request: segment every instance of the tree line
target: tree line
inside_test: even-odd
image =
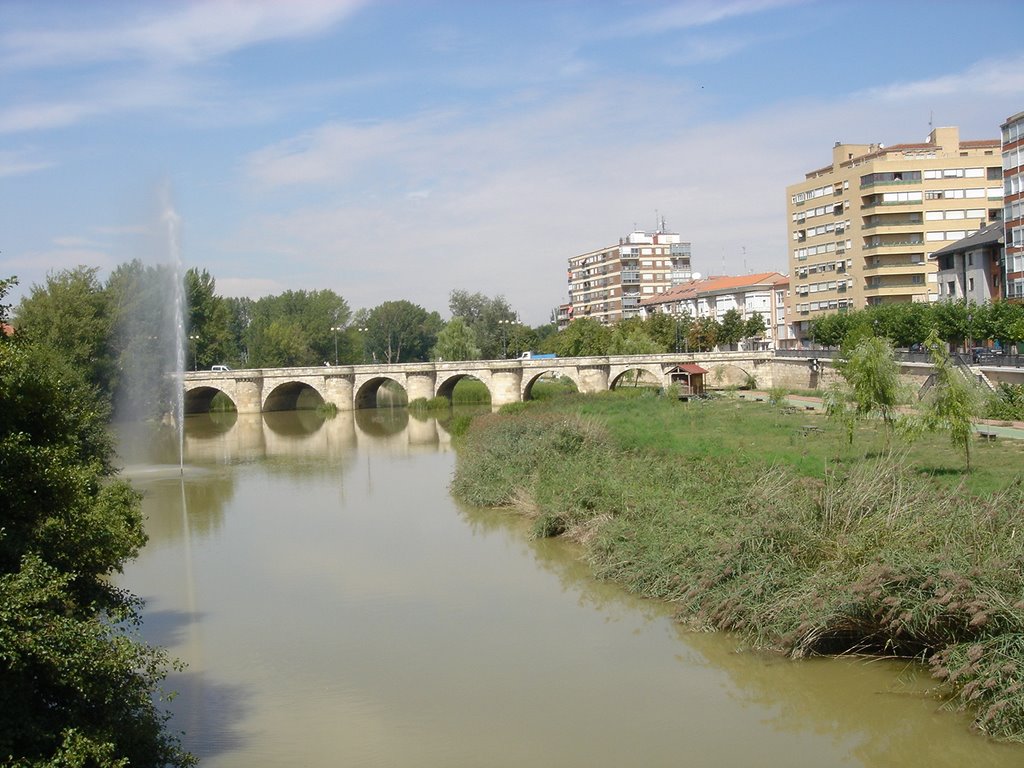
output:
[[[827,315],[814,319],[810,324],[808,335],[810,340],[825,347],[841,347],[848,339],[859,338],[869,334],[890,339],[897,348],[924,345],[933,330],[942,341],[952,347],[983,346],[990,341],[1005,349],[1024,341],[1024,304],[996,301],[982,304],[960,301],[942,301],[931,303],[895,303],[873,306],[863,309]]]
[[[207,369],[220,363],[237,369],[519,357],[525,351],[549,352],[564,356],[703,351],[763,335],[766,326],[760,314],[745,320],[737,310],[730,310],[721,320],[658,315],[642,320],[634,317],[610,327],[590,318],[577,319],[560,332],[553,322],[532,327],[519,321],[519,314],[503,296],[489,297],[481,293],[453,289],[449,296],[449,320],[412,302],[400,299],[353,311],[348,301],[331,290],[291,290],[257,299],[219,296],[213,276],[207,270],[189,269],[183,277],[183,317],[173,314],[177,278],[169,266],[151,266],[137,260],[117,266],[104,283],[97,268],[82,266],[50,273],[43,284],[33,286],[17,308],[13,321],[18,333],[58,351],[116,406],[118,418],[150,418],[167,410],[172,385],[165,373],[181,365],[186,369]],[[185,360],[173,360],[176,337],[184,336]]]

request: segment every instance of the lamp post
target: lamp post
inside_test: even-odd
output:
[[[198,341],[201,337],[198,335],[189,335],[188,338],[192,346],[193,350],[193,370],[197,372],[197,351]]]
[[[365,355],[366,349],[366,341],[365,336],[362,340],[362,361],[365,365],[366,359]],[[368,331],[368,327],[362,326],[357,328],[357,330],[360,334],[364,334]]]
[[[502,340],[503,346],[502,357],[507,359],[507,327],[515,322],[514,320],[506,319],[499,319],[497,322],[501,328],[502,334]]]
[[[965,338],[966,346],[966,351],[969,353],[973,345],[972,321],[974,316],[969,311],[967,315],[966,340]]]
[[[337,366],[339,362],[338,351],[338,332],[345,330],[343,326],[331,326],[331,330],[334,334],[335,365]]]

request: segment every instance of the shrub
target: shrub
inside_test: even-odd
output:
[[[1024,385],[1014,385],[1003,382],[999,384],[998,390],[986,401],[984,414],[986,418],[997,420],[1024,421]]]

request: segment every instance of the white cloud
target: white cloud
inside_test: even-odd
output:
[[[32,157],[31,153],[12,151],[0,151],[0,178],[7,177],[25,175],[50,168],[56,164],[52,161],[36,159]]]
[[[957,98],[980,94],[1018,98],[1024,89],[1024,56],[982,60],[963,72],[948,74],[936,78],[902,83],[889,84],[866,92],[864,96],[884,101],[895,102],[910,99],[949,97]],[[947,102],[938,102],[942,107]]]
[[[809,0],[684,0],[637,17],[630,21],[617,25],[612,34],[626,36],[646,35],[708,26],[726,20],[761,13],[779,8],[805,3]]]
[[[371,306],[387,299],[406,298],[443,311],[449,290],[459,287],[506,295],[530,323],[546,322],[548,310],[565,300],[565,263],[568,256],[613,243],[634,225],[652,229],[657,209],[694,247],[694,268],[705,273],[788,270],[784,188],[829,161],[833,142],[914,141],[924,137],[932,88],[923,83],[894,86],[821,101],[782,104],[711,124],[690,107],[685,88],[668,94],[663,86],[629,84],[591,90],[549,105],[534,101],[484,115],[448,113],[366,125],[331,124],[252,154],[244,168],[247,187],[258,181],[267,200],[276,201],[276,185],[288,196],[318,186],[319,204],[273,203],[278,214],[245,221],[230,240],[234,251],[287,254],[288,274],[280,279],[292,287],[332,287],[356,306]],[[975,81],[983,66],[942,79],[959,111],[946,122],[960,125],[963,138],[997,137],[999,121],[1021,103],[1024,87],[1008,86],[1008,93],[978,93]],[[659,103],[659,121],[640,127],[630,104]],[[907,133],[916,120],[922,124],[921,135]]]
[[[231,297],[241,297],[260,298],[265,296],[276,295],[288,290],[294,290],[294,285],[286,281],[282,282],[278,280],[263,278],[228,277],[216,277],[216,290],[219,295]]]
[[[74,124],[96,111],[96,106],[84,103],[64,102],[51,102],[22,105],[0,110],[0,133],[13,133],[41,129],[59,128]]]
[[[50,68],[99,62],[148,61],[174,65],[190,64],[216,57],[247,46],[271,40],[297,38],[319,34],[364,4],[364,0],[221,0],[217,2],[168,3],[157,6],[124,5],[125,18],[89,24],[80,17],[60,28],[13,31],[0,35],[0,69]],[[140,8],[159,8],[161,12],[129,15]]]
[[[4,266],[6,272],[28,277],[33,282],[40,281],[45,273],[75,268],[84,265],[108,270],[114,266],[114,262],[109,253],[101,249],[82,247],[58,247],[53,249],[24,252],[9,258],[5,253]]]

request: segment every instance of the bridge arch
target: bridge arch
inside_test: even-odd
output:
[[[484,385],[487,390],[489,399],[493,400],[493,393],[489,382],[475,373],[456,373],[443,379],[438,385],[436,391],[436,396],[446,397],[451,403],[454,390],[458,383],[464,380],[479,381]]]
[[[354,409],[376,408],[378,404],[378,395],[382,387],[389,383],[395,384],[407,394],[407,389],[404,382],[392,377],[382,375],[371,377],[362,382],[355,391],[354,398]]]
[[[665,373],[661,366],[657,365],[638,363],[612,366],[609,372],[608,388],[613,391],[626,375],[634,371],[640,371],[649,375],[657,382],[658,386],[664,386]]]
[[[571,380],[576,388],[577,392],[583,391],[581,385],[578,370],[574,367],[567,367],[555,369],[530,371],[528,377],[524,371],[522,391],[522,397],[523,401],[532,399],[532,393],[534,385],[542,378],[546,375],[552,374],[557,377],[562,377]]]
[[[315,408],[325,402],[323,394],[318,388],[299,379],[278,384],[265,397],[262,406],[263,412],[287,410],[303,410]]]
[[[203,385],[191,388],[185,390],[183,403],[184,407],[184,414],[189,414],[210,413],[213,399],[218,395],[222,395],[228,398],[237,409],[237,405],[233,399],[223,390],[219,388],[211,386]]]

